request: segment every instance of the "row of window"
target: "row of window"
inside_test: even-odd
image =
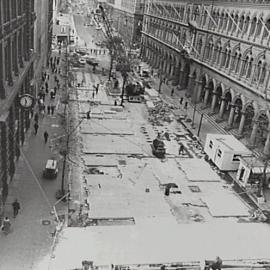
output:
[[[241,161],[240,160],[241,155],[237,154],[234,154],[232,158],[232,161],[237,162]],[[220,149],[217,149],[217,157],[221,158],[223,153]],[[209,142],[209,148],[212,149],[213,147],[213,142],[211,139]]]
[[[208,62],[212,65],[218,68],[222,68],[231,74],[238,75],[248,80],[256,85],[263,85],[266,80],[267,70],[269,66],[266,62],[265,55],[253,56],[251,48],[244,52],[242,52],[239,44],[237,47],[231,47],[229,40],[224,44],[221,43],[221,39],[213,40],[213,37],[211,37],[206,45],[205,51],[203,45],[203,37],[198,37],[195,46],[196,51],[204,62]],[[146,28],[147,31],[154,36],[172,45],[177,48],[181,48],[182,47],[189,42],[191,38],[188,30],[184,28],[184,30],[179,29],[179,33],[172,35],[171,33],[156,27],[157,25],[152,24],[149,29]]]
[[[20,16],[27,11],[34,11],[34,1],[36,0],[2,0],[2,6],[0,1],[0,17],[3,13],[3,22],[5,23],[17,17],[18,16]],[[1,16],[0,18],[1,20]]]
[[[270,36],[270,19],[265,20],[262,16],[251,16],[250,13],[243,14],[241,10],[232,10],[234,11],[224,10],[220,11],[214,8],[210,16],[210,11],[209,7],[199,6],[194,7],[178,6],[173,7],[164,5],[152,5],[149,13],[155,16],[186,23],[190,21],[196,21],[197,25],[202,28],[206,28],[209,30],[220,32],[239,37],[255,38],[258,37],[269,42]],[[166,20],[162,21],[152,18],[149,23],[160,24],[160,28],[165,28],[172,31],[177,31],[179,26]],[[242,15],[238,15],[241,11]]]

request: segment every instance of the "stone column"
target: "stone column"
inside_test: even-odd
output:
[[[219,118],[222,119],[225,107],[226,101],[226,99],[224,98],[222,98],[221,104],[219,112]]]
[[[241,118],[238,131],[238,134],[241,135],[243,134],[244,125],[245,121],[246,114],[243,110],[241,113]]]
[[[202,81],[196,79],[195,82],[194,89],[192,97],[192,101],[193,103],[197,103],[199,101],[198,97],[199,97],[201,91],[201,87]],[[199,92],[199,96],[198,94]]]
[[[264,146],[263,153],[268,156],[270,153],[270,131],[268,130],[267,140],[266,141]]]
[[[252,132],[250,138],[250,142],[251,146],[255,146],[256,136],[257,136],[257,132],[259,125],[257,121],[254,121]]]
[[[231,106],[228,122],[228,127],[232,127],[234,118],[235,109],[235,105],[233,104],[231,104]]]
[[[214,113],[215,107],[217,100],[217,94],[215,91],[213,94],[213,97],[211,105],[211,113]]]
[[[207,106],[207,103],[209,95],[209,89],[207,86],[205,89],[204,101],[204,105]]]

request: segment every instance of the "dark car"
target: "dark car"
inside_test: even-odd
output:
[[[97,66],[99,64],[97,60],[94,58],[86,58],[86,63],[93,66]]]

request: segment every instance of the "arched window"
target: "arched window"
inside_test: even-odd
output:
[[[221,57],[222,48],[220,43],[218,44],[217,55],[216,60],[216,64],[219,65]]]
[[[250,78],[252,70],[253,64],[253,60],[255,60],[251,57],[249,60],[247,68],[247,71],[246,78]]]
[[[248,35],[249,35],[249,37],[254,35],[255,30],[257,21],[257,18],[255,17],[252,19],[250,31]]]
[[[201,54],[202,46],[202,39],[201,37],[198,41],[197,46],[197,50],[199,54]]]
[[[225,14],[223,24],[222,31],[225,31],[227,27],[228,21],[229,18],[227,12],[226,15]]]
[[[263,84],[265,80],[266,74],[266,67],[265,56],[263,56],[258,62],[257,67],[256,65],[256,69],[254,73],[254,79],[253,79],[255,83],[259,84]]]
[[[232,13],[231,16],[228,23],[229,23],[228,27],[228,31],[229,33],[232,29],[233,22],[234,18],[234,16]]]
[[[236,64],[238,54],[239,53],[235,52],[232,57],[231,63],[230,70],[234,71]]]
[[[258,20],[257,25],[257,29],[255,35],[255,37],[259,36],[262,30],[262,18],[261,18],[259,19]]]
[[[248,17],[250,16],[246,17],[244,24],[242,33],[245,34],[249,34],[247,32],[250,22],[250,18]]]
[[[245,20],[244,16],[241,16],[239,24],[239,31],[243,32],[243,29]]]
[[[235,15],[234,19],[233,28],[232,26],[233,32],[237,33],[235,32],[237,32],[237,27],[239,18],[238,15]]]
[[[228,68],[230,63],[231,57],[231,52],[230,48],[227,48],[226,51],[226,57],[225,68]]]
[[[246,56],[243,60],[242,67],[241,76],[245,77],[245,76],[247,72],[249,59],[249,56]]]
[[[265,24],[265,26],[267,29],[264,28],[263,37],[263,39],[268,37],[269,36],[270,26],[270,19],[268,19]]]
[[[207,18],[208,16],[207,11],[205,11],[203,17],[202,23],[202,27],[204,27],[206,24]]]
[[[235,73],[238,73],[240,69],[241,59],[242,56],[241,53],[239,53],[236,60],[235,71]]]
[[[213,42],[212,39],[209,43],[209,53],[208,60],[211,61],[213,54],[214,44],[213,46]]]
[[[224,13],[222,13],[220,17],[219,29],[217,30],[221,31],[223,27],[224,19],[225,15],[224,17]]]

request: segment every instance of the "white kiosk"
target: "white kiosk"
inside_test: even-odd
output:
[[[252,156],[252,152],[244,145],[232,135],[216,134],[207,134],[204,149],[205,152],[208,156],[211,161],[222,171],[237,171],[240,163],[240,157],[247,156]]]

